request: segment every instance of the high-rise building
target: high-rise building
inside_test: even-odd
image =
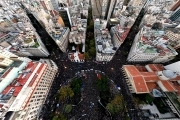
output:
[[[173,28],[169,29],[166,29],[165,31],[165,35],[169,38],[168,43],[170,45],[175,49],[179,49],[180,47],[180,30],[177,28]]]
[[[178,0],[170,0],[166,1],[158,0],[149,0],[149,1],[145,8],[145,13],[144,17],[143,17],[140,25],[139,28],[141,28],[145,25],[152,25],[156,22],[158,22],[162,23],[164,28],[167,27],[173,27],[173,26],[172,22],[168,20],[172,13],[171,9],[170,11],[171,6]]]
[[[71,27],[72,24],[70,16],[69,9],[68,7],[60,7],[58,11],[59,13],[59,14],[63,20],[66,27],[72,28]]]
[[[69,50],[69,55],[68,55],[70,60],[74,62],[84,62],[85,44],[86,36],[87,22],[88,14],[89,0],[74,0],[76,1],[71,1],[71,5],[69,7],[71,19],[72,24],[70,33],[69,34],[69,41],[71,48]]]
[[[169,19],[172,21],[178,21],[179,23],[180,19],[180,5],[173,13]]]
[[[101,19],[96,19],[94,22],[94,35],[95,39],[96,53],[96,61],[111,61],[116,51],[116,46],[113,45],[110,33],[108,30],[107,28],[106,30],[106,21],[100,20]]]
[[[29,19],[24,11],[25,10],[22,10],[18,4],[12,4],[4,3],[1,1],[2,6],[0,9],[0,29],[1,27],[0,34],[0,43],[2,47],[9,51],[10,51],[19,56],[36,56],[47,57],[49,54],[45,46],[41,40],[41,39],[32,25],[30,19]]]
[[[27,57],[20,57],[3,48],[4,47],[0,47],[0,57],[5,58],[7,58],[14,61],[18,61],[31,62],[32,60]]]
[[[176,1],[173,5],[170,10],[173,11],[175,11],[180,5],[180,1],[178,0],[176,0]]]
[[[114,8],[114,6],[116,2],[116,0],[91,0],[92,9],[92,13],[93,17],[101,19],[105,19],[108,20],[111,16],[112,12]]]
[[[47,32],[55,42],[58,46],[62,52],[67,52],[68,43],[68,39],[69,31],[70,31],[68,27],[63,27],[65,23],[62,20],[63,18],[59,16],[59,15],[58,11],[54,10],[52,10],[50,6],[51,4],[43,4],[47,2],[44,2],[44,3],[36,1],[29,2],[23,1],[22,3],[29,11],[29,12],[33,14],[33,15],[45,29]],[[39,3],[37,4],[31,7],[31,4],[36,4],[34,3]]]
[[[162,62],[163,63],[171,60],[174,59],[177,54],[178,54],[173,47],[167,44],[168,40],[168,38],[165,34],[163,30],[157,30],[151,29],[151,27],[144,26],[138,33],[135,37],[134,41],[131,48],[128,56],[127,61],[132,62],[151,62],[158,63]]]
[[[115,25],[117,26],[111,27],[110,33],[112,38],[113,43],[116,47],[116,49],[120,49],[119,48],[126,38],[130,30],[130,28],[122,27],[119,25]]]
[[[0,119],[8,119],[21,120],[38,119],[38,116],[40,112],[42,104],[44,104],[46,98],[50,89],[52,83],[57,72],[58,68],[54,62],[50,60],[44,59],[46,60],[43,59],[38,62],[32,62],[14,61],[7,58],[1,58],[0,67],[0,79],[1,77],[0,85]]]

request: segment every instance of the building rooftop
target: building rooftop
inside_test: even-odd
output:
[[[170,80],[166,80],[159,77],[157,73],[157,72],[162,71],[166,70],[165,69],[161,64],[149,64],[145,66],[124,65],[123,67],[129,80],[132,84],[134,89],[135,89],[135,93],[139,94],[142,93],[147,93],[152,92],[153,89],[160,89],[165,92],[177,92],[177,88],[175,87],[173,83],[176,81],[180,80],[180,75],[175,76],[175,78],[171,78]]]
[[[36,32],[35,31],[29,19],[26,14],[17,4],[13,4],[5,7],[0,8],[0,12],[2,15],[1,17],[0,15],[0,19],[2,19],[0,26],[1,29],[0,38],[2,42],[0,43],[2,47],[6,48],[13,51],[16,51],[28,48],[35,48],[39,46],[40,45],[37,45],[40,38]]]
[[[23,102],[28,99],[28,95],[29,97],[32,93],[31,88],[33,91],[35,84],[37,84],[38,83],[37,78],[41,76],[44,70],[47,66],[46,64],[38,62],[31,62],[27,63],[23,62],[23,66],[21,65],[17,68],[12,68],[7,70],[9,72],[4,72],[8,75],[6,76],[11,76],[12,79],[8,81],[9,82],[5,84],[3,81],[7,81],[9,78],[4,77],[3,79],[1,76],[2,80],[0,83],[1,88],[2,90],[0,96],[0,104],[3,103],[3,104],[5,103],[7,104],[10,111],[17,111],[26,106],[26,103]],[[17,73],[13,72],[14,78],[11,74],[12,69],[13,70]],[[10,98],[13,97],[13,100]],[[17,96],[17,100],[16,98]],[[22,99],[19,99],[20,98]],[[5,100],[7,101],[4,101]]]
[[[115,53],[114,47],[112,43],[110,34],[108,30],[106,29],[99,30],[97,29],[95,30],[96,32],[95,38],[96,46],[96,51],[99,53],[104,53],[108,54]]]
[[[178,54],[175,50],[175,49],[171,47],[171,46],[167,44],[168,40],[168,38],[165,34],[163,30],[154,30],[147,28],[149,27],[145,27],[141,29],[138,43],[137,44],[137,51],[140,53],[156,53],[160,56],[164,56],[168,54],[171,54],[175,56]]]
[[[61,27],[56,27],[55,26],[54,31],[53,30],[51,34],[54,39],[58,41],[62,39],[60,38],[63,37],[63,36],[66,32],[68,28],[64,27],[65,28]]]
[[[130,30],[130,28],[122,27],[121,27],[118,25],[117,25],[113,27],[112,28],[114,32],[118,37],[121,42],[125,42],[124,41],[126,38]]]

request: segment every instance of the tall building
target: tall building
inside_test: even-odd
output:
[[[2,47],[9,51],[10,51],[19,56],[36,56],[47,57],[49,54],[45,46],[41,40],[41,39],[32,25],[31,22],[24,11],[22,10],[18,4],[10,4],[4,3],[1,1],[2,8],[1,6],[0,11],[0,29],[1,27],[0,34],[0,43]]]
[[[175,11],[180,5],[180,1],[178,0],[176,0],[176,1],[173,5],[170,10],[173,11]]]
[[[50,60],[43,59],[38,62],[32,62],[14,61],[7,58],[1,58],[0,67],[0,79],[1,77],[0,86],[0,119],[8,119],[21,120],[38,119],[38,116],[40,112],[42,104],[44,104],[46,98],[50,89],[52,83],[57,72],[58,68],[54,62]]]
[[[148,26],[152,28],[150,29],[161,29],[165,32],[165,36],[169,37],[168,38],[167,44],[168,44],[174,48],[177,49],[180,47],[179,32],[179,27],[178,29],[179,22],[177,21],[173,21],[170,19],[168,18],[174,18],[170,16],[173,16],[173,11],[170,10],[171,6],[172,6],[176,3],[177,5],[177,0],[173,0],[165,1],[157,0],[155,1],[150,1],[146,7],[145,6],[146,11],[145,9],[146,12],[139,26],[139,28],[142,28],[144,26]],[[178,19],[179,18],[175,18],[173,19]]]
[[[47,32],[55,42],[63,53],[67,52],[68,43],[68,39],[69,31],[70,31],[68,27],[63,27],[65,23],[64,23],[62,19],[59,15],[58,11],[54,10],[51,9],[51,4],[45,4],[44,6],[45,1],[44,3],[42,2],[35,1],[29,2],[23,1],[22,3],[29,11],[29,12],[33,14],[33,15],[45,29]],[[36,4],[34,3],[39,3],[37,4],[31,7],[31,4]]]
[[[168,43],[170,45],[175,49],[179,49],[180,47],[180,32],[179,28],[173,28],[169,29],[166,29],[165,31],[165,35],[169,38]]]
[[[116,2],[116,0],[91,0],[92,9],[92,13],[93,17],[101,19],[108,20],[111,16],[112,12],[114,8],[114,6]]]
[[[121,25],[117,25],[113,27],[112,26],[110,32],[112,39],[113,43],[116,47],[117,51],[119,48],[126,38],[130,30],[130,28],[124,27],[119,26]]]
[[[62,7],[64,6],[60,7],[58,11],[60,16],[61,16],[64,22],[65,26],[71,28],[72,22],[70,17],[69,8],[67,7]]]
[[[180,117],[179,101],[178,100],[180,97],[180,86],[179,82],[180,78],[180,74],[177,74],[176,71],[172,71],[180,64],[172,65],[164,66],[160,64],[148,64],[144,66],[139,65],[133,66],[135,65],[123,65],[122,69],[126,80],[126,82],[131,93],[140,94],[151,93],[152,96],[156,98],[157,97],[163,97],[164,103],[169,110],[169,113],[171,113],[171,116],[165,116],[154,111],[150,111],[159,115],[159,118],[164,119],[179,119]],[[171,70],[172,66],[175,66],[173,70]]]
[[[88,12],[89,4],[89,0],[74,0],[76,1],[71,1],[71,5],[69,7],[71,19],[72,24],[70,33],[69,34],[69,48],[69,53],[68,55],[70,60],[74,62],[84,62],[85,44],[86,36],[87,24]]]
[[[167,27],[172,27],[174,23],[172,23],[172,22],[168,20],[172,13],[172,11],[170,9],[177,0],[170,0],[166,1],[158,0],[153,0],[149,1],[145,8],[145,13],[144,17],[143,17],[140,25],[139,28],[142,28],[143,26],[149,24],[147,25],[152,25],[157,22],[158,22],[162,23],[164,28]]]
[[[162,62],[163,63],[171,60],[174,59],[177,54],[178,54],[173,47],[167,44],[168,40],[168,39],[167,35],[166,37],[164,31],[159,29],[158,31],[157,29],[155,30],[151,29],[151,27],[144,26],[138,33],[135,37],[134,41],[131,48],[128,56],[127,61],[132,62],[151,62],[158,63]]]
[[[10,52],[2,47],[0,47],[0,57],[5,58],[7,58],[14,61],[18,61],[31,62],[32,60],[27,57],[20,57]]]
[[[100,20],[101,19],[96,19],[94,22],[94,35],[95,39],[96,53],[96,61],[111,61],[113,57],[115,54],[116,50],[116,46],[113,45],[110,33],[108,30],[107,28],[106,30],[106,21]]]
[[[173,13],[170,17],[169,19],[172,21],[178,21],[179,23],[180,19],[180,5]]]

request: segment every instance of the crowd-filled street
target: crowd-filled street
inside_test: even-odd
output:
[[[38,32],[40,36],[44,38],[44,43],[46,44],[47,48],[50,52],[50,56],[49,58],[56,62],[57,65],[59,69],[59,71],[52,85],[52,86],[45,103],[42,107],[42,110],[40,114],[40,118],[43,118],[44,120],[48,120],[52,117],[51,114],[56,111],[56,106],[57,104],[55,95],[62,85],[69,81],[68,80],[68,79],[73,78],[77,72],[81,72],[81,70],[90,70],[90,69],[102,71],[107,75],[109,79],[113,80],[117,86],[121,88],[121,92],[124,97],[127,106],[126,107],[128,111],[127,114],[132,120],[138,120],[142,119],[144,120],[141,115],[141,111],[137,108],[134,102],[133,97],[129,90],[125,80],[121,69],[123,65],[127,64],[131,64],[126,62],[126,60],[132,41],[134,37],[138,30],[134,31],[133,27],[128,36],[128,37],[117,52],[112,61],[108,62],[98,62],[93,59],[94,60],[89,60],[83,63],[78,63],[72,62],[68,59],[67,55],[62,53],[57,47],[57,46],[51,39],[44,30],[37,22],[38,21],[34,21],[35,27],[37,27],[37,32]],[[97,99],[89,99],[94,97],[91,96],[97,96],[98,94],[93,85],[93,80],[92,82],[94,75],[90,72],[89,71],[84,87],[85,85],[84,90],[86,94],[89,92],[89,97],[85,96],[77,109],[77,111],[72,111],[76,113],[77,113],[76,119],[83,120],[86,118],[92,119],[94,120],[99,118],[102,116],[98,116],[99,111],[97,107],[98,101],[97,103]],[[117,118],[121,120],[125,118],[121,117],[123,118]]]

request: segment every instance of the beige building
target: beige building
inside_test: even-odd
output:
[[[170,44],[173,48],[177,49],[180,48],[180,30],[175,28],[174,28],[170,30],[166,30],[165,33],[166,35],[169,39],[168,44]]]

